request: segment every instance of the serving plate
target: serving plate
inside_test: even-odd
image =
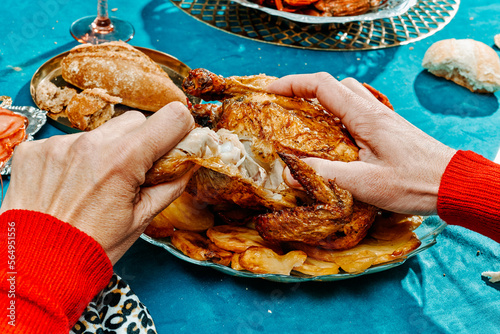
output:
[[[346,23],[356,21],[370,21],[398,16],[405,13],[413,6],[417,3],[417,0],[391,0],[383,1],[381,5],[372,9],[366,13],[361,15],[351,16],[324,17],[307,15],[281,11],[269,7],[263,6],[248,0],[231,0],[246,7],[256,9],[271,15],[287,19],[291,21],[310,24]]]
[[[25,141],[30,141],[34,139],[33,135],[34,136],[46,122],[46,112],[31,106],[19,106],[4,105],[2,108],[10,110],[18,114],[25,116],[28,120],[28,125],[26,129],[26,133],[27,137]],[[0,171],[0,175],[10,175],[11,169],[11,158],[5,165],[3,169]]]
[[[433,216],[425,219],[419,227],[414,232],[421,242],[420,246],[405,256],[393,261],[380,264],[369,268],[363,272],[354,274],[342,273],[332,275],[314,276],[310,276],[297,272],[293,271],[291,275],[263,274],[258,274],[246,271],[238,271],[231,268],[208,261],[203,261],[195,260],[185,255],[172,244],[169,238],[153,238],[144,234],[140,235],[142,239],[156,246],[163,248],[171,254],[180,259],[196,265],[208,267],[232,276],[251,278],[261,278],[266,280],[284,283],[290,283],[310,281],[335,281],[353,278],[368,274],[371,274],[391,269],[401,265],[408,259],[427,249],[435,244],[437,236],[446,228],[446,223],[437,217]]]
[[[30,90],[31,96],[35,104],[39,107],[37,103],[36,94],[38,86],[47,80],[50,81],[58,87],[68,86],[80,90],[66,82],[62,77],[61,62],[64,57],[68,55],[70,51],[67,51],[52,58],[39,67],[32,77],[30,85]],[[177,86],[181,88],[183,79],[188,75],[190,68],[185,64],[176,58],[166,53],[147,48],[134,46],[134,47],[148,56],[160,66],[170,77]],[[47,113],[49,122],[57,128],[66,133],[72,133],[81,132],[81,130],[72,127],[66,116],[58,116],[57,114]],[[115,105],[115,117],[128,110],[134,109],[123,105]],[[189,96],[187,97],[194,103],[198,103],[199,99]],[[152,114],[149,112],[143,111],[147,116]]]

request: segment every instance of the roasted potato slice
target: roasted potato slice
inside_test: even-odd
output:
[[[338,274],[341,269],[348,273],[359,273],[374,265],[394,261],[402,261],[405,255],[419,247],[420,242],[413,232],[424,220],[419,216],[412,216],[390,213],[381,213],[377,218],[369,234],[363,241],[353,248],[340,251],[328,250],[298,242],[289,242],[288,247],[292,250],[284,255],[280,246],[264,240],[257,231],[248,226],[220,225],[209,228],[206,232],[207,237],[201,234],[187,231],[179,230],[172,232],[171,240],[175,247],[191,258],[203,261],[207,260],[239,270],[246,270],[256,273],[280,274],[289,275],[292,270],[313,276],[318,276]],[[165,230],[174,231],[174,226],[167,224],[171,221],[165,219],[161,228]]]
[[[369,237],[365,238],[362,242],[353,248],[341,251],[327,250],[314,246],[307,245],[302,243],[292,243],[293,248],[301,250],[307,253],[309,257],[328,262],[334,262],[340,265],[345,270],[342,265],[347,266],[346,259],[350,261],[366,261],[373,256],[375,257],[370,265],[374,265],[399,259],[403,260],[406,254],[419,247],[421,241],[412,233],[395,240],[379,240]]]
[[[163,238],[168,237],[173,235],[175,228],[171,223],[169,219],[165,218],[162,211],[161,213],[157,215],[147,227],[144,232],[147,235],[153,238]]]
[[[211,259],[212,262],[226,266],[230,266],[232,258],[235,253],[222,249],[215,245],[213,242],[209,241],[209,249],[215,252],[218,256]]]
[[[242,253],[233,253],[233,255],[231,261],[231,268],[235,270],[242,271],[240,270],[245,270],[245,268],[241,266],[239,262],[239,258],[241,254]]]
[[[264,247],[259,247],[253,246],[249,248],[239,256],[239,264],[247,270],[256,273],[290,275],[290,273],[294,267],[302,265],[306,261],[307,256],[303,251],[291,251],[286,254],[282,255],[277,254],[271,249]]]
[[[367,250],[362,250],[353,254],[342,255],[335,257],[335,263],[339,265],[345,272],[350,273],[356,273],[363,272],[374,264],[377,259],[377,254],[371,251]]]
[[[423,221],[423,217],[390,213],[386,213],[378,216],[374,223],[369,235],[356,246],[350,249],[341,251],[327,250],[317,247],[295,242],[291,243],[292,248],[298,249],[307,253],[309,257],[323,261],[336,263],[345,271],[349,273],[361,272],[367,269],[371,266],[400,259],[403,260],[405,255],[419,247],[421,243],[413,232]]]
[[[411,234],[414,230],[420,226],[423,221],[423,216],[409,215],[394,213],[385,212],[378,216],[375,221],[370,232],[370,236],[378,240],[395,240]]]
[[[186,192],[184,192],[164,210],[154,218],[159,221],[153,225],[159,228],[162,226],[170,225],[180,230],[199,232],[206,230],[214,225],[214,215],[209,209],[206,204],[201,204],[196,201],[193,196]]]
[[[307,275],[316,276],[331,275],[339,273],[339,265],[333,262],[329,262],[318,260],[308,257],[302,265],[294,267],[293,270],[303,273]]]
[[[226,250],[238,253],[241,253],[250,247],[255,246],[270,248],[279,253],[281,252],[281,249],[277,246],[263,239],[256,230],[241,226],[223,225],[219,225],[208,229],[206,233],[209,239],[219,247]]]
[[[193,259],[201,261],[210,261],[224,265],[229,265],[231,261],[232,253],[219,248],[215,245],[211,245],[211,241],[198,233],[189,231],[176,230],[171,237],[172,244],[185,255]]]

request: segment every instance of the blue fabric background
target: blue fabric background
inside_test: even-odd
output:
[[[480,276],[483,271],[499,270],[500,245],[483,236],[459,227],[448,227],[439,237],[436,245],[392,270],[345,281],[321,283],[282,284],[256,279],[237,278],[181,261],[161,249],[139,240],[115,267],[116,272],[127,281],[151,312],[160,333],[178,332],[201,333],[305,333],[500,333],[500,284],[491,284]],[[448,38],[472,38],[493,46],[493,36],[499,32],[500,2],[485,0],[463,0],[456,17],[444,29],[421,41],[404,46],[380,50],[343,52],[315,51],[278,46],[242,38],[213,28],[188,16],[167,0],[138,1],[128,0],[110,0],[109,7],[118,9],[113,15],[132,21],[136,29],[136,35],[130,44],[156,49],[173,55],[192,68],[203,67],[223,75],[244,75],[260,73],[279,76],[295,73],[326,71],[340,78],[351,76],[368,83],[388,95],[397,112],[427,133],[456,149],[471,149],[493,160],[500,148],[500,131],[499,94],[479,95],[429,74],[422,69],[421,61],[427,48],[436,41]],[[77,45],[68,33],[71,22],[82,16],[95,14],[96,1],[45,0],[3,1],[0,30],[0,95],[13,96],[15,105],[33,105],[29,90],[29,82],[35,70],[48,59]],[[48,123],[38,134],[37,139],[63,134]]]

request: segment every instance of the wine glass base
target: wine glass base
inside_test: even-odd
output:
[[[106,31],[98,30],[92,27],[92,23],[96,20],[96,16],[86,16],[74,22],[73,23],[70,28],[70,33],[78,42],[83,43],[97,44],[114,41],[121,41],[126,42],[132,39],[135,33],[133,26],[128,22],[114,17],[110,17],[113,27],[112,31]]]

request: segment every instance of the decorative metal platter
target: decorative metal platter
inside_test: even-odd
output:
[[[47,79],[59,87],[70,86],[62,77],[60,64],[62,60],[70,51],[67,51],[52,58],[39,67],[31,79],[30,88],[30,93],[35,104],[37,104],[36,91],[38,86]],[[190,68],[185,64],[176,58],[168,54],[155,50],[147,48],[134,46],[139,50],[145,54],[158,64],[169,76],[178,87],[181,87],[183,79],[188,75]],[[66,133],[74,133],[81,131],[72,127],[67,117],[48,113],[49,122],[57,128]],[[116,116],[128,110],[133,109],[122,105],[117,105],[115,109],[115,116]],[[199,103],[200,99],[188,96],[193,103]],[[145,111],[145,114],[150,115],[151,113]]]
[[[30,141],[34,139],[33,135],[34,136],[46,122],[46,112],[36,108],[29,106],[1,106],[4,108],[12,111],[18,114],[25,116],[28,120],[28,125],[26,128],[26,134],[27,136],[26,141]],[[10,175],[11,169],[11,158],[5,165],[3,169],[0,171],[0,175]]]
[[[218,264],[208,261],[203,261],[195,260],[185,255],[180,251],[171,243],[170,238],[152,238],[144,234],[140,235],[142,239],[150,243],[166,250],[177,258],[196,265],[212,268],[231,276],[251,278],[261,278],[266,280],[284,283],[290,283],[310,281],[334,281],[343,280],[384,271],[402,265],[407,259],[412,257],[434,245],[437,237],[447,226],[445,222],[436,217],[429,217],[422,222],[422,224],[414,231],[421,242],[420,246],[405,256],[394,261],[380,264],[369,268],[363,272],[354,274],[342,273],[332,275],[314,276],[310,276],[296,272],[292,272],[292,275],[262,274],[258,274],[246,271],[240,271]]]
[[[405,45],[425,38],[444,28],[451,21],[458,11],[460,0],[419,0],[405,12],[391,17],[371,20],[362,20],[340,23],[329,23],[313,22],[315,24],[292,21],[282,15],[278,16],[256,9],[243,6],[230,0],[170,0],[179,8],[200,21],[226,32],[254,40],[278,45],[315,50],[336,51],[369,50]],[[303,15],[303,21],[312,17]]]

